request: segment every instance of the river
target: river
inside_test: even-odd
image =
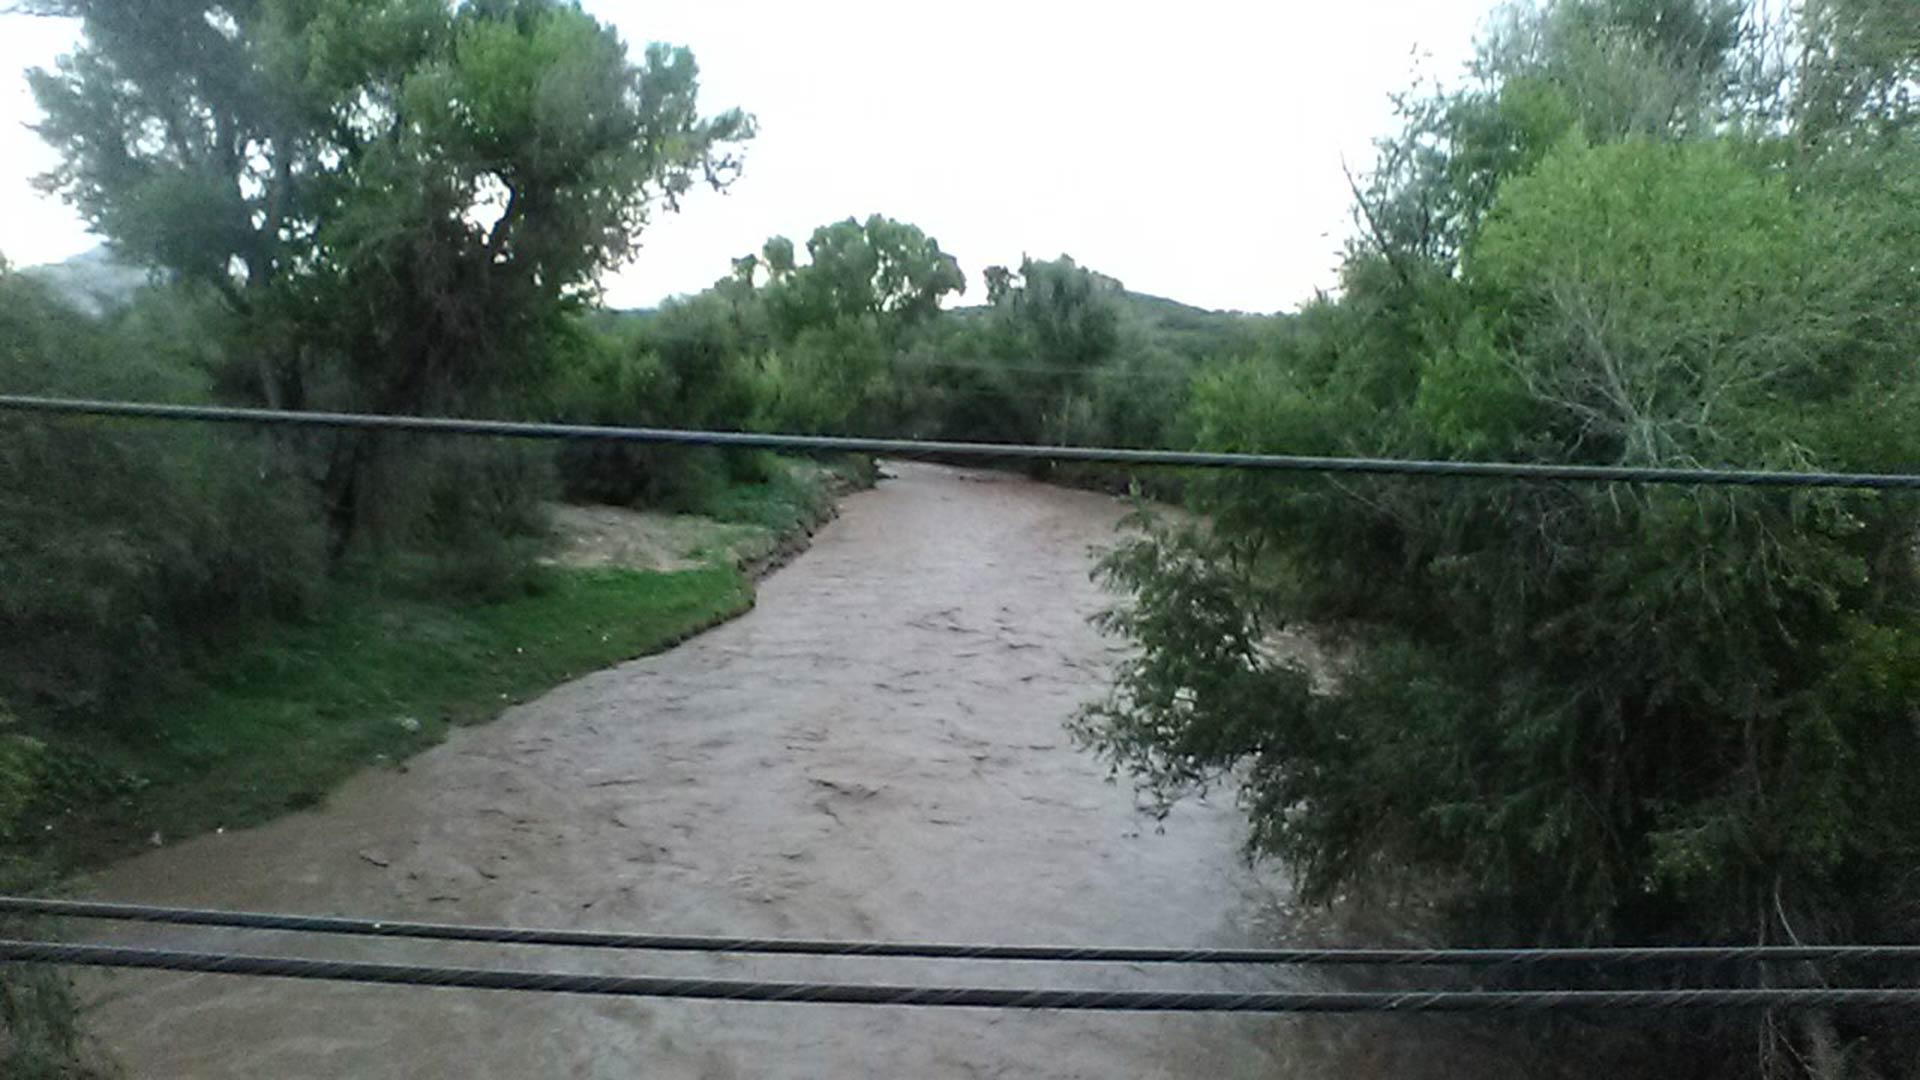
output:
[[[937,465],[895,464],[896,478],[849,498],[809,552],[764,582],[754,611],[670,651],[572,681],[484,726],[461,730],[404,768],[366,771],[313,811],[156,850],[96,875],[90,894],[130,901],[413,919],[686,933],[1033,943],[1228,946],[1268,941],[1285,884],[1240,859],[1243,825],[1229,798],[1184,805],[1158,826],[1062,730],[1074,707],[1101,692],[1117,650],[1086,622],[1109,598],[1089,580],[1093,548],[1111,542],[1124,507],[1111,498]],[[1341,1018],[1017,1012],[659,1001],[321,984],[209,975],[123,973],[87,978],[91,1028],[136,1076],[177,1077],[1108,1077],[1221,1078],[1325,1075],[1343,1039],[1322,1037]],[[121,942],[367,960],[721,977],[1018,986],[1282,988],[1281,975],[1259,971],[643,954],[341,939],[201,929],[126,928],[102,932]]]

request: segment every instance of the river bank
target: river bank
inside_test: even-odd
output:
[[[320,806],[253,829],[208,835],[115,865],[83,883],[88,894],[124,900],[477,922],[762,935],[1039,942],[1222,945],[1260,942],[1285,883],[1242,862],[1243,821],[1229,799],[1185,804],[1158,824],[1065,737],[1063,719],[1104,686],[1115,650],[1085,620],[1111,600],[1089,580],[1090,548],[1111,542],[1123,503],[991,473],[901,464],[898,479],[849,497],[809,552],[763,584],[756,609],[675,649],[580,678],[413,758],[408,772],[365,771]],[[1260,1077],[1286,1074],[1296,1023],[1285,1018],[1036,1014],[590,1000],[127,973],[85,978],[92,1028],[137,1075],[818,1077],[843,1075]],[[790,958],[617,957],[576,950],[534,953],[422,943],[269,940],[206,929],[88,928],[118,941],[309,955],[671,974],[1015,985],[1254,987],[1284,981],[1273,973],[1092,967],[1044,973],[1020,965],[904,963]]]
[[[532,588],[499,599],[463,604],[406,595],[379,582],[341,583],[309,617],[293,624],[268,626],[201,664],[190,679],[119,729],[67,733],[54,726],[38,731],[36,792],[5,849],[16,879],[43,880],[211,832],[243,828],[321,804],[338,785],[365,768],[405,771],[407,761],[462,727],[482,722],[575,676],[666,648],[752,608],[755,580],[800,548],[834,512],[834,498],[861,483],[852,471],[791,461],[781,483],[753,485],[724,493],[723,516],[675,515],[600,507],[555,506],[553,554],[535,574]]]

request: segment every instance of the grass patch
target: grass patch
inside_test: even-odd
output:
[[[699,512],[722,522],[753,525],[781,535],[809,527],[823,516],[831,501],[823,486],[812,477],[801,474],[799,465],[787,466],[783,466],[762,482],[731,485],[705,502]]]
[[[672,645],[753,605],[753,586],[740,571],[831,516],[834,493],[872,484],[872,466],[865,461],[786,459],[765,455],[758,474],[717,493],[702,508],[713,535],[698,541],[710,566],[670,572],[610,566],[535,566],[522,557],[509,589],[491,568],[479,576],[497,587],[455,586],[444,575],[400,562],[325,584],[308,616],[296,623],[258,620],[191,664],[125,714],[78,717],[28,713],[11,724],[0,702],[0,749],[27,747],[25,756],[0,754],[0,793],[25,797],[0,801],[0,870],[15,878],[55,876],[107,862],[143,848],[155,833],[170,843],[219,827],[245,827],[314,805],[361,767],[397,762],[441,740],[452,726],[489,720],[505,708],[577,676]],[[15,756],[31,765],[8,780]]]
[[[439,741],[453,725],[489,720],[501,710],[570,678],[669,646],[752,606],[752,585],[731,567],[716,566],[670,574],[615,569],[553,570],[538,593],[470,606],[434,604],[364,587],[341,587],[305,625],[273,627],[195,672],[195,685],[156,702],[148,716],[129,720],[124,734],[87,732],[84,748],[58,731],[38,731],[48,748],[40,804],[23,817],[32,853],[64,870],[94,865],[135,849],[156,831],[169,842],[218,827],[246,826],[320,802],[328,791],[367,764],[399,760]]]
[[[870,459],[830,459],[823,461],[799,458],[768,458],[764,478],[757,482],[731,484],[703,502],[697,512],[723,522],[756,526],[783,535],[809,530],[829,515],[836,492],[871,486],[877,476]]]

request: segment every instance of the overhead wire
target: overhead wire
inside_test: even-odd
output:
[[[1573,964],[1612,965],[1717,962],[1794,963],[1856,961],[1920,961],[1920,945],[1846,944],[1842,945],[1513,948],[1213,948],[991,944],[710,936],[493,926],[227,910],[36,897],[0,896],[0,913],[255,930],[516,945],[562,946],[619,950],[1002,961],[1092,962],[1139,964],[1220,964],[1382,966],[1463,966]]]
[[[718,1001],[1144,1012],[1300,1013],[1529,1012],[1600,1009],[1672,1009],[1872,1006],[1920,1007],[1920,988],[1838,988],[1812,987],[1643,989],[1617,990],[1261,992],[989,988],[752,981],[393,964],[11,940],[0,940],[0,961],[240,975],[407,986]]]
[[[808,452],[845,452],[909,458],[1054,461],[1304,473],[1382,475],[1546,481],[1881,490],[1920,490],[1920,474],[1562,464],[1268,454],[989,443],[585,425],[441,417],[288,410],[0,395],[0,409],[35,413],[557,440],[595,440],[666,445],[731,447]]]
[[[1920,988],[1723,988],[1312,993],[1286,992],[1019,990],[756,982],[589,975],[359,963],[27,941],[0,941],[0,961],[175,970],[394,984],[729,1000],[1145,1011],[1313,1012],[1534,1010],[1568,1008],[1770,1007],[1780,1005],[1920,1005]],[[0,395],[0,409],[46,414],[540,439],[587,440],[956,459],[1062,461],[1216,469],[1494,479],[1886,490],[1920,490],[1918,474],[1613,466],[1258,454],[984,443],[603,426]],[[230,927],[451,940],[657,950],[1004,960],[1105,961],[1133,963],[1468,964],[1576,962],[1908,960],[1920,957],[1920,946],[1883,945],[1679,947],[1622,949],[1177,949],[826,941],[500,928],[0,897],[0,911]]]

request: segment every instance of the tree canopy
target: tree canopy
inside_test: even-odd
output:
[[[703,119],[696,110],[697,69],[688,50],[653,44],[635,64],[615,34],[570,4],[548,0],[485,0],[454,8],[439,0],[262,0],[240,4],[182,0],[142,6],[75,0],[48,6],[81,18],[86,41],[56,69],[31,75],[45,117],[38,130],[62,153],[62,163],[41,182],[65,195],[124,254],[219,289],[238,309],[292,319],[308,341],[325,333],[367,405],[415,408],[427,402],[426,387],[455,382],[451,366],[503,363],[519,330],[629,256],[650,214],[701,181],[722,186],[739,170],[738,144],[752,134],[752,120],[738,110]],[[305,399],[309,372],[299,356],[283,356],[260,392],[269,401],[296,404]]]
[[[1307,896],[1441,897],[1455,934],[1523,942],[1878,940],[1920,928],[1901,891],[1920,865],[1920,805],[1905,772],[1920,750],[1915,503],[1857,493],[1636,486],[1217,476],[1193,486],[1206,529],[1158,525],[1116,549],[1103,571],[1130,596],[1105,622],[1138,646],[1113,696],[1081,716],[1079,735],[1164,801],[1219,782],[1241,787],[1256,849],[1286,860]],[[1896,469],[1920,456],[1915,212],[1911,21],[1870,0],[1809,3],[1784,25],[1714,0],[1558,0],[1512,10],[1483,43],[1473,85],[1402,103],[1406,130],[1383,145],[1381,172],[1358,190],[1361,237],[1347,254],[1340,294],[1309,306],[1269,354],[1202,375],[1192,409],[1197,445],[1212,450],[1726,467]],[[1761,1040],[1807,1057],[1811,1043],[1849,1036],[1820,1026]],[[1700,1070],[1745,1075],[1752,1059],[1708,1055]],[[1783,78],[1778,43],[1785,34],[1802,66]]]
[[[737,173],[753,121],[737,110],[703,118],[696,109],[697,67],[687,49],[651,44],[636,63],[614,32],[563,0],[480,0],[455,7],[441,0],[171,0],[139,6],[96,0],[52,0],[43,6],[82,19],[83,46],[30,81],[46,117],[39,129],[63,159],[41,182],[69,199],[125,255],[218,290],[247,320],[260,400],[279,407],[325,403],[381,411],[415,411],[475,400],[527,373],[560,311],[631,254],[650,216],[700,182],[723,187]],[[370,441],[349,439],[330,465],[326,484],[341,541],[353,530]]]

